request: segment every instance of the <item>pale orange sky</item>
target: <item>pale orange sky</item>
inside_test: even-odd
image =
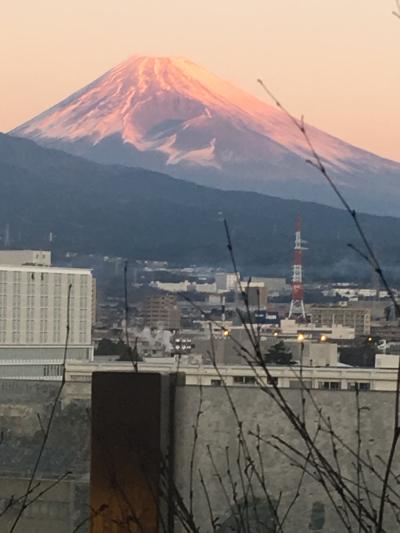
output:
[[[400,21],[391,14],[395,6],[391,0],[228,0],[47,0],[3,0],[0,23],[0,131],[7,131],[49,107],[91,81],[132,54],[169,55],[185,56],[262,98],[263,94],[254,80],[261,76],[293,112],[304,115],[308,122],[351,143],[392,159],[400,160]]]

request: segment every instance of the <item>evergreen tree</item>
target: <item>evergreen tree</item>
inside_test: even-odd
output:
[[[279,341],[279,342],[269,348],[269,349],[265,356],[265,361],[267,364],[288,365],[293,364],[292,358],[292,354],[286,347],[283,341]]]

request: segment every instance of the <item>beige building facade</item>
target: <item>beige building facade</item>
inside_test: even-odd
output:
[[[311,307],[310,309],[311,321],[318,326],[330,326],[333,324],[339,324],[347,327],[354,328],[355,334],[356,336],[365,335],[369,335],[371,331],[371,310],[366,308],[344,307]]]

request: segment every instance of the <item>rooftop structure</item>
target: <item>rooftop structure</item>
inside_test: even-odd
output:
[[[355,331],[354,327],[344,326],[340,324],[322,325],[318,325],[311,323],[298,324],[295,320],[289,319],[284,319],[280,321],[280,335],[284,337],[296,337],[300,334],[303,334],[306,339],[319,339],[323,338],[325,340],[351,340],[355,338]]]
[[[51,251],[33,250],[0,250],[0,265],[12,265],[19,266],[26,265],[51,266]]]

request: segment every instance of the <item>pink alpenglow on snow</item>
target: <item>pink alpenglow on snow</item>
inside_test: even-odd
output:
[[[335,204],[335,199],[314,169],[304,162],[309,153],[302,136],[283,112],[264,100],[262,91],[259,99],[184,58],[149,57],[133,56],[55,106],[17,128],[12,133],[19,136],[26,136],[43,145],[57,147],[105,163],[116,163],[146,167],[200,183],[223,188],[254,190],[265,193]],[[373,212],[400,213],[388,195],[399,194],[400,165],[352,146],[311,126],[307,126],[309,135],[318,152],[344,190],[358,201],[357,207]],[[375,194],[378,178],[383,182],[384,194],[380,200]],[[360,198],[360,187],[364,189],[366,198]]]

